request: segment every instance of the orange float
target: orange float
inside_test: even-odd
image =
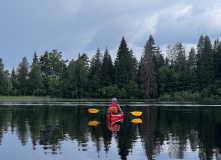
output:
[[[113,115],[117,114],[117,108],[115,107],[109,107],[108,110],[108,114],[115,114]]]

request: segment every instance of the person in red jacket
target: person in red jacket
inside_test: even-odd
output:
[[[116,107],[117,111],[117,114],[121,114],[122,112],[121,108],[120,107],[117,103],[117,99],[115,98],[112,99],[112,105],[111,103],[110,107]]]

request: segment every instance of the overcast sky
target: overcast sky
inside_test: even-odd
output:
[[[6,69],[12,69],[13,65],[16,69],[24,56],[26,56],[31,64],[34,52],[35,50],[40,58],[46,50],[50,52],[54,49],[62,52],[62,58],[71,60],[77,58],[78,53],[87,53],[90,58],[95,54],[98,47],[103,55],[105,47],[107,47],[113,59],[114,59],[122,38],[124,35],[129,48],[132,49],[139,60],[146,42],[151,34],[155,40],[156,44],[160,46],[164,50],[165,46],[172,43],[182,42],[186,47],[195,46],[198,42],[200,35],[208,35],[213,43],[214,40],[221,37],[221,0],[164,0],[166,1],[158,0],[83,0],[0,0],[0,58],[2,58]]]

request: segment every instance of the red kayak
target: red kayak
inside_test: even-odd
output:
[[[124,120],[123,119],[123,115],[125,114],[122,113],[120,114],[115,114],[117,115],[113,114],[107,114],[107,121],[115,122],[120,121]]]

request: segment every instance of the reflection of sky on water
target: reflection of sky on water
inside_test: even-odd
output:
[[[84,146],[79,146],[78,141],[74,140],[74,141],[67,140],[61,142],[61,153],[58,151],[54,153],[48,150],[43,150],[44,146],[40,145],[36,145],[33,151],[33,146],[30,137],[27,139],[27,143],[23,147],[16,134],[9,131],[8,134],[4,133],[4,138],[0,147],[0,154],[1,159],[13,160],[18,159],[29,159],[34,160],[45,159],[49,160],[51,159],[55,160],[68,159],[82,159],[86,160],[103,159],[111,159],[115,160],[120,159],[117,148],[117,143],[115,138],[112,138],[111,145],[107,154],[104,147],[101,138],[101,149],[98,154],[95,150],[96,146],[90,137],[86,147]],[[134,143],[133,150],[127,157],[128,160],[136,158],[136,160],[142,160],[148,158],[144,155],[145,151],[142,146],[142,141],[139,137]],[[163,160],[168,159],[168,156],[170,148],[170,142],[165,141],[162,146],[160,154],[155,156],[155,159],[159,160]],[[199,159],[198,155],[198,151],[193,152],[189,142],[186,147],[186,151],[184,152],[184,156],[183,160],[189,159],[194,160]],[[177,159],[172,156],[170,159]],[[215,160],[215,156],[212,158]]]
[[[37,145],[35,146],[35,150],[33,150],[33,146],[32,141],[30,137],[27,137],[27,142],[23,147],[22,145],[16,134],[11,132],[12,131],[7,131],[9,132],[3,134],[3,140],[0,146],[0,154],[1,159],[9,160],[22,159],[27,159],[34,160],[45,159],[49,160],[51,159],[55,160],[68,159],[74,159],[72,160],[79,159],[85,160],[106,159],[110,159],[117,160],[121,158],[118,154],[117,140],[114,138],[112,138],[111,143],[109,147],[110,147],[107,154],[106,152],[103,143],[103,139],[100,139],[100,144],[101,144],[99,153],[97,153],[96,149],[96,145],[92,140],[90,135],[86,146],[79,145],[78,141],[77,140],[73,140],[73,141],[68,139],[61,142],[61,151],[57,150],[59,151],[54,152],[50,150],[44,150],[44,147],[49,148],[51,147],[49,146]],[[134,144],[133,153],[131,153],[131,158],[129,154],[128,159],[133,159],[135,155],[136,156],[136,160],[142,159],[146,159],[146,157],[144,153],[145,152],[143,148],[141,148],[142,144],[141,143],[141,139],[138,139]]]

